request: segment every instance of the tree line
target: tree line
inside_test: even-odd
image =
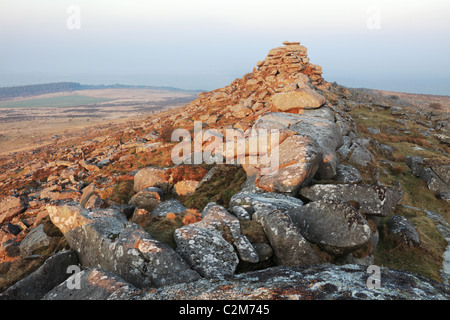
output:
[[[72,82],[57,82],[59,83],[40,84],[20,86],[8,87],[0,88],[0,99],[7,99],[11,98],[38,95],[42,94],[59,92],[68,91],[80,90],[84,88],[84,86],[78,83]]]

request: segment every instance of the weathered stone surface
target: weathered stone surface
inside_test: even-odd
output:
[[[187,262],[194,270],[204,277],[215,277],[228,276],[234,274],[236,268],[239,261],[238,257],[231,244],[224,240],[220,233],[196,226],[192,224],[176,230],[174,235],[177,246],[176,250]]]
[[[417,156],[406,156],[406,163],[410,168],[415,176],[420,178],[426,182],[428,189],[432,192],[439,198],[444,199],[444,200],[448,198],[448,194],[450,194],[450,185],[447,183],[450,179],[450,165],[434,165],[430,167],[425,164],[425,159],[421,157]]]
[[[148,187],[157,187],[162,189],[165,193],[169,193],[166,191],[172,187],[168,180],[169,178],[167,174],[165,169],[150,167],[139,170],[134,177],[134,188],[135,192],[141,191]]]
[[[373,161],[374,158],[370,151],[363,145],[358,142],[353,142],[352,146],[350,148],[350,156],[347,161],[351,164],[357,164],[355,165],[365,166]]]
[[[153,187],[147,187],[139,192],[130,199],[129,204],[134,205],[139,208],[145,209],[149,212],[151,212],[159,205],[161,201],[163,196],[163,192],[159,188]]]
[[[88,201],[89,201],[90,197],[98,193],[98,189],[95,183],[92,183],[90,184],[82,190],[82,194],[79,201],[82,206],[85,206]]]
[[[0,202],[0,224],[4,222],[7,222],[17,215],[23,212],[27,209],[28,204],[27,200],[23,197],[14,197],[10,196],[10,197],[3,198]]]
[[[371,238],[372,234],[371,230],[367,222],[356,209],[346,203],[321,200],[307,204],[295,211],[291,211],[289,214],[302,235],[309,241],[318,245],[325,251],[335,255],[342,255],[356,250],[369,242]]]
[[[257,178],[255,182],[257,187],[270,192],[278,192],[289,193],[296,195],[298,191],[301,187],[306,185],[310,182],[317,171],[322,160],[322,155],[321,150],[317,143],[307,136],[294,135],[288,138],[281,143],[278,148],[279,162],[279,166],[278,170],[272,170],[267,174],[263,174]]]
[[[32,254],[32,252],[40,248],[49,246],[51,238],[44,232],[43,223],[30,231],[25,238],[21,241],[20,246],[21,257],[26,257]]]
[[[372,289],[367,286],[369,275],[366,266],[350,265],[339,266],[327,264],[291,268],[283,267],[277,267],[241,274],[225,279],[203,279],[193,283],[169,286],[150,292],[117,296],[118,299],[167,300],[175,299],[196,300],[277,300],[281,299],[308,300],[336,300],[345,299],[370,300],[450,300],[450,291],[449,287],[423,277],[406,272],[381,268],[381,289]]]
[[[174,186],[175,190],[177,194],[183,196],[191,194],[196,190],[197,186],[199,183],[198,181],[190,180],[184,180],[177,182]]]
[[[450,164],[446,164],[448,165],[435,165],[430,168],[438,175],[440,179],[448,185],[450,185]]]
[[[324,200],[337,201],[355,201],[359,203],[361,211],[365,214],[383,216],[389,216],[401,199],[404,193],[395,188],[388,188],[383,186],[375,185],[345,184],[334,185],[332,184],[319,184],[304,188],[299,192],[302,196],[307,198],[312,201]]]
[[[414,225],[406,218],[402,216],[398,215],[394,215],[387,221],[386,225],[388,234],[398,243],[402,243],[413,247],[417,247],[421,245],[420,238]]]
[[[362,182],[362,178],[358,170],[354,167],[350,165],[346,165],[338,164],[336,167],[336,173],[335,180],[342,183],[358,183]]]
[[[323,105],[326,101],[326,99],[316,91],[307,86],[304,86],[295,91],[284,92],[275,94],[271,100],[273,105],[276,110],[285,112],[294,109],[311,109],[318,108]]]
[[[0,300],[38,300],[44,297],[45,294],[64,281],[69,277],[68,268],[70,266],[76,266],[78,263],[78,259],[76,253],[72,250],[71,250],[58,253],[48,259],[35,271],[12,286],[2,293],[0,295]]]
[[[323,158],[320,163],[317,174],[323,179],[332,179],[336,174],[336,166],[338,162],[336,154],[336,150],[342,146],[344,142],[340,129],[336,124],[333,112],[329,107],[322,107],[314,110],[308,110],[303,114],[270,113],[259,117],[254,127],[267,129],[271,128],[282,129],[293,131],[302,136],[307,136],[318,145],[318,149],[322,154]],[[280,164],[283,159],[280,155]]]
[[[118,276],[100,268],[88,268],[78,273],[74,274],[65,281],[53,289],[44,296],[42,300],[107,300],[112,298],[119,299],[125,294],[130,295],[138,289]],[[76,283],[79,283],[79,288],[73,288]]]
[[[150,152],[157,149],[162,143],[163,142],[156,142],[152,143],[144,144],[136,148],[136,153],[139,153]]]
[[[100,208],[104,206],[105,204],[104,202],[99,195],[95,194],[94,194],[90,196],[88,200],[85,204],[84,207],[87,209]]]
[[[203,220],[175,230],[175,240],[177,244],[177,252],[196,270],[202,275],[208,277],[220,276],[233,274],[239,262],[238,256],[243,261],[254,263],[259,261],[258,254],[246,237],[241,234],[240,225],[238,218],[232,215],[224,208],[214,203],[209,203],[204,209],[202,213]]]
[[[318,259],[312,248],[296,227],[288,214],[269,205],[269,206],[258,208],[253,215],[253,220],[257,221],[261,224],[273,250],[277,264],[285,266],[292,266],[309,265],[318,263]]]
[[[287,211],[296,209],[303,206],[303,202],[297,198],[282,194],[269,192],[261,193],[256,193],[252,192],[240,191],[231,197],[229,207],[239,206],[243,206],[251,209],[248,211],[254,212],[258,209],[268,207],[275,208],[284,212]]]
[[[243,206],[233,206],[231,210],[234,215],[239,219],[242,220],[249,220],[251,219],[251,215],[249,211]]]
[[[114,273],[139,287],[154,287],[186,281],[194,281],[200,276],[195,272],[168,246],[155,240],[138,225],[126,220],[125,216],[111,209],[97,210],[93,212],[76,206],[66,206],[49,206],[49,215],[52,221],[63,233],[70,247],[76,251],[83,267],[99,267]]]
[[[180,213],[186,211],[187,209],[181,202],[175,199],[169,199],[158,204],[155,208],[152,213],[152,218],[157,217],[163,217],[167,215],[169,213]]]

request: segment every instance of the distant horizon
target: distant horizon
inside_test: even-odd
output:
[[[115,82],[100,82],[96,81],[92,83],[87,82],[89,81],[71,80],[59,80],[61,81],[54,80],[56,81],[36,82],[25,82],[22,84],[6,85],[2,85],[3,81],[0,81],[0,88],[17,87],[32,85],[39,85],[56,83],[63,82],[73,82],[78,83],[82,85],[93,86],[116,86],[145,87],[166,88],[175,89],[184,91],[201,92],[207,92],[227,86],[229,83],[222,86],[210,89],[200,88],[194,88],[178,86],[163,84],[159,84],[137,83]],[[394,88],[376,87],[372,87],[353,85],[349,85],[345,84],[335,81],[328,81],[325,79],[326,81],[331,83],[335,82],[339,85],[350,88],[357,89],[364,89],[386,91],[402,93],[413,94],[429,95],[438,96],[450,96],[450,92],[446,93],[436,93],[413,91],[397,90]]]

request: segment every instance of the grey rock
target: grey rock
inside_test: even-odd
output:
[[[438,175],[440,179],[448,185],[450,185],[450,164],[445,164],[447,165],[437,165],[431,166],[431,169]]]
[[[118,276],[100,268],[88,268],[73,275],[45,295],[42,300],[97,300],[120,299],[124,297],[128,297],[136,292],[138,289]],[[79,284],[79,288],[73,286],[75,284]]]
[[[362,178],[358,170],[354,167],[350,165],[346,165],[338,164],[336,168],[337,173],[335,177],[335,180],[342,183],[358,183],[362,182]]]
[[[134,177],[134,188],[135,192],[141,191],[148,187],[155,187],[159,188],[166,194],[170,194],[173,188],[173,184],[168,181],[168,176],[166,170],[161,168],[149,167],[142,169],[137,172]]]
[[[163,197],[163,193],[161,189],[154,187],[147,187],[136,194],[130,199],[129,204],[135,205],[136,207],[144,209],[148,211],[148,212],[152,212],[160,203]]]
[[[318,259],[310,244],[303,236],[296,227],[288,214],[277,209],[267,207],[256,210],[253,216],[253,220],[255,220],[261,224],[273,250],[276,262],[280,265],[287,266],[292,266],[309,265],[318,263]]]
[[[318,245],[326,252],[336,255],[341,255],[349,253],[358,249],[368,243],[372,237],[372,233],[370,227],[367,222],[356,209],[346,203],[321,200],[309,203],[296,211],[290,212],[290,216],[302,235],[309,241]]]
[[[258,254],[260,262],[268,260],[272,257],[274,253],[272,247],[269,245],[265,243],[258,243],[253,245]]]
[[[374,289],[367,286],[369,274],[366,266],[356,265],[346,265],[340,266],[328,264],[317,265],[291,268],[281,266],[237,275],[226,279],[203,279],[193,283],[169,286],[152,291],[120,296],[116,299],[159,300],[169,300],[173,299],[188,300],[207,300],[211,299],[226,300],[271,300],[275,299],[300,300],[339,300],[343,299],[374,300],[450,300],[450,291],[449,287],[424,277],[402,271],[393,270],[381,267],[381,289]]]
[[[297,132],[298,134],[311,137],[319,146],[323,155],[323,161],[321,163],[317,173],[321,179],[330,179],[334,177],[336,173],[336,166],[338,162],[336,154],[336,150],[340,148],[344,143],[343,138],[339,129],[334,122],[331,122],[321,118],[309,118],[305,117],[298,122],[290,126],[289,129]]]
[[[234,215],[239,219],[242,220],[251,220],[251,215],[249,211],[243,206],[233,206],[231,210]]]
[[[282,211],[294,210],[299,207],[303,206],[303,202],[299,199],[294,197],[282,194],[270,192],[262,193],[256,193],[241,191],[231,197],[229,207],[240,206],[246,206],[250,210],[254,212],[259,209],[267,206],[278,209]]]
[[[395,116],[400,116],[404,114],[405,114],[405,112],[402,108],[398,107],[395,107],[393,106],[389,109],[391,110],[391,114]]]
[[[76,254],[73,250],[69,250],[55,254],[44,262],[38,269],[26,277],[17,282],[1,294],[0,295],[0,300],[38,300],[44,297],[45,294],[64,281],[69,277],[67,270],[69,266],[78,265],[78,259]]]
[[[386,222],[387,230],[388,234],[393,237],[396,242],[405,244],[409,246],[415,247],[419,247],[421,244],[419,236],[415,227],[407,218],[399,215],[394,215]]]
[[[438,196],[443,193],[449,193],[450,191],[450,187],[441,179],[439,177],[431,168],[424,168],[420,174],[420,178],[426,182],[428,189],[436,195]]]
[[[405,159],[406,159],[406,163],[416,177],[419,177],[421,174],[424,168],[423,167],[424,158],[417,156],[406,156]]]
[[[354,164],[362,166],[365,166],[373,161],[374,158],[370,151],[362,144],[361,143],[360,138],[358,141],[354,142],[350,148],[350,155],[348,159],[347,160],[350,164]]]
[[[204,228],[213,231],[220,230],[224,230],[228,231],[232,242],[241,260],[252,263],[258,262],[258,256],[256,251],[246,237],[241,234],[239,219],[231,214],[224,208],[214,203],[209,203],[202,212],[203,219],[195,224],[195,226]]]
[[[169,199],[158,204],[155,208],[152,213],[152,218],[159,217],[163,217],[167,215],[169,213],[180,213],[186,211],[187,209],[181,202],[176,199]]]
[[[280,144],[278,149],[279,153],[279,165],[276,171],[260,176],[255,182],[257,186],[267,191],[275,192],[288,193],[295,195],[302,186],[308,185],[316,173],[323,159],[321,149],[316,142],[307,136],[294,135],[289,137]]]
[[[138,287],[157,287],[174,283],[194,281],[199,278],[198,274],[190,268],[178,254],[169,246],[154,239],[137,224],[127,221],[125,217],[112,209],[99,209],[91,211],[75,206],[50,206],[48,210],[51,220],[63,233],[70,247],[76,251],[83,267],[100,267],[119,276]]]
[[[367,131],[368,130],[370,134],[375,135],[381,133],[381,130],[377,128],[367,127]]]
[[[177,229],[174,235],[177,246],[176,250],[191,267],[201,275],[206,278],[228,276],[234,274],[236,268],[239,262],[238,257],[232,245],[225,240],[219,233],[201,227],[197,227],[193,224]]]
[[[246,237],[241,234],[240,225],[238,218],[232,215],[224,208],[214,203],[209,203],[204,209],[202,213],[203,220],[183,227],[176,230],[174,235],[177,246],[177,251],[188,263],[191,267],[205,277],[215,277],[228,276],[233,274],[239,262],[239,258],[243,261],[254,263],[259,261],[258,253]]]
[[[388,216],[392,213],[396,206],[401,200],[403,192],[394,187],[390,188],[378,185],[352,184],[326,184],[322,185],[318,184],[303,189],[299,192],[302,196],[312,201],[324,200],[337,201],[355,201],[359,203],[361,212],[369,215]]]
[[[40,248],[46,247],[50,245],[51,238],[44,232],[43,228],[43,224],[41,224],[34,228],[33,228],[21,242],[20,247],[21,256],[25,258],[26,257],[32,254],[32,252]]]

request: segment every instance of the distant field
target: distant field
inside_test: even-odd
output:
[[[0,108],[28,108],[51,107],[67,107],[83,105],[106,102],[111,101],[111,99],[79,95],[68,95],[66,96],[58,96],[52,97],[26,100],[8,101],[0,102]]]

